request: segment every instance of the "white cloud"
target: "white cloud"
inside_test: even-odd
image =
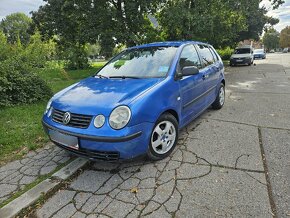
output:
[[[25,13],[26,15],[30,16],[29,12],[37,10],[39,7],[39,6],[44,4],[43,0],[0,0],[0,20],[1,20],[6,16],[12,13],[21,12]]]
[[[273,10],[271,9],[271,5],[269,1],[268,0],[264,0],[261,2],[261,6],[265,6],[269,11],[267,15],[270,16],[277,18],[279,18],[280,22],[276,25],[273,27],[277,30],[280,31],[287,26],[290,26],[290,0],[285,0],[285,3],[278,8],[279,9]]]

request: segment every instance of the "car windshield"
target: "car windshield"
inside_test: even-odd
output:
[[[236,49],[234,53],[235,54],[249,54],[251,52],[250,48],[238,48],[240,49]]]
[[[127,50],[121,53],[114,58],[103,68],[96,75],[100,77],[115,78],[124,78],[128,77],[135,78],[144,78],[161,77],[165,77],[169,70],[172,61],[178,47],[149,47],[145,48],[140,48]]]
[[[264,53],[264,50],[262,49],[258,49],[254,50],[254,53]]]

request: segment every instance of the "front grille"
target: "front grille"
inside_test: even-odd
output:
[[[120,159],[120,154],[119,152],[107,151],[94,151],[86,149],[80,148],[77,150],[71,148],[60,144],[55,142],[54,142],[56,145],[77,155],[85,157],[96,160],[109,161],[116,161]]]
[[[71,113],[71,118],[68,124],[65,125],[77,128],[84,128],[82,129],[88,128],[92,119],[92,116],[87,115],[83,115],[79,114]],[[66,112],[60,110],[54,109],[53,108],[52,116],[52,120],[55,122],[63,124],[63,117]]]

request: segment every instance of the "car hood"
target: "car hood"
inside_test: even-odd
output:
[[[234,54],[230,57],[233,58],[250,58],[251,56],[251,54]]]
[[[53,100],[52,107],[65,111],[69,111],[73,113],[86,114],[91,115],[95,115],[101,113],[107,117],[115,107],[119,105],[127,105],[133,100],[141,94],[147,91],[160,82],[164,78],[128,79],[105,79],[90,77],[66,89],[55,95],[56,96]]]

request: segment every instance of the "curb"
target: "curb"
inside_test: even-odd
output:
[[[21,210],[30,206],[36,202],[40,197],[48,193],[49,192],[63,181],[67,179],[71,176],[78,170],[85,165],[88,161],[87,159],[79,158],[77,158],[66,166],[62,168],[58,171],[54,173],[51,177],[43,181],[32,188],[0,209],[0,217],[7,218],[12,218],[16,216],[21,212]]]

